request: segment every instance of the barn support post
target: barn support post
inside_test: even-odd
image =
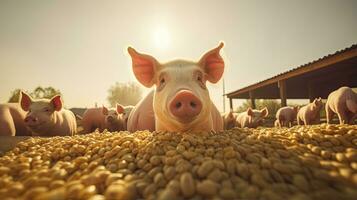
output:
[[[254,95],[253,91],[249,91],[249,95],[251,103],[251,105],[253,109],[256,109],[256,107]]]
[[[232,98],[229,98],[230,111],[231,110],[233,110],[233,105]]]
[[[313,85],[310,81],[308,84],[308,95],[310,103],[312,103],[314,99],[315,95],[314,97],[314,90]]]
[[[286,84],[285,80],[282,80],[278,81],[278,83],[279,90],[281,101],[281,105],[282,107],[287,106],[287,99],[286,88]]]

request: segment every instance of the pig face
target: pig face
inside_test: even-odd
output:
[[[249,125],[250,123],[252,127],[256,127],[262,125],[264,121],[264,118],[268,116],[268,110],[266,107],[260,110],[254,110],[250,108],[247,109],[247,113],[249,117]]]
[[[176,60],[161,65],[156,59],[148,55],[138,53],[134,49],[129,47],[128,51],[132,58],[134,74],[141,84],[147,87],[156,86],[153,102],[153,106],[155,115],[156,126],[160,125],[159,129],[170,131],[183,131],[199,129],[204,129],[199,124],[206,124],[210,120],[211,104],[209,93],[206,86],[206,80],[210,81],[211,83],[215,83],[219,81],[224,71],[224,63],[219,53],[220,49],[224,46],[222,42],[218,47],[203,55],[199,62],[194,62],[182,60]]]
[[[122,105],[118,104],[116,105],[116,109],[109,109],[104,106],[102,108],[102,112],[105,117],[106,124],[113,125],[121,123],[123,117],[124,109]]]
[[[26,116],[24,120],[27,127],[29,127],[32,132],[37,133],[41,133],[45,132],[49,130],[53,127],[56,122],[56,117],[54,113],[61,110],[63,103],[60,96],[58,95],[49,100],[50,99],[33,100],[29,95],[24,92],[21,92],[20,103],[23,110],[27,112]]]

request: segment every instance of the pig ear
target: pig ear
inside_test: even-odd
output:
[[[261,111],[262,116],[264,117],[268,116],[269,112],[267,108],[268,107],[264,107]]]
[[[124,107],[120,104],[116,104],[116,110],[118,114],[120,114],[124,113]]]
[[[102,108],[102,114],[104,115],[108,115],[108,111],[109,112],[107,108],[103,105]]]
[[[210,51],[203,55],[199,62],[199,65],[203,67],[205,72],[207,75],[207,80],[211,82],[211,83],[215,83],[219,81],[221,78],[223,74],[224,70],[224,62],[221,56],[220,55],[220,50],[224,45],[224,44],[222,41],[217,48],[210,50]]]
[[[249,116],[253,116],[254,114],[252,109],[250,108],[247,109],[247,113]]]
[[[155,74],[155,69],[158,64],[158,63],[155,58],[149,55],[138,53],[134,48],[130,47],[128,49],[128,53],[129,53],[132,59],[132,66],[134,74],[138,81],[146,87],[151,87],[154,83],[153,79]]]
[[[32,102],[32,98],[27,94],[25,92],[21,91],[20,96],[20,102],[21,108],[25,111],[29,111],[29,108]]]
[[[61,96],[59,95],[57,95],[53,97],[50,102],[51,102],[51,103],[56,111],[60,111],[62,108],[63,102],[62,104]]]

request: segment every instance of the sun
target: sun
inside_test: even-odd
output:
[[[161,49],[167,49],[170,43],[170,37],[169,32],[166,27],[158,27],[155,31],[153,35],[154,37],[154,43],[156,47],[156,48]]]

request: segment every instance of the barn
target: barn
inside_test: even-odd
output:
[[[287,99],[309,99],[311,103],[315,97],[319,97],[326,99],[331,91],[335,90],[342,86],[347,86],[353,88],[357,87],[357,43],[349,47],[295,68],[254,84],[235,90],[224,95],[229,99],[231,109],[233,109],[233,99],[250,99],[252,107],[255,108],[255,99],[281,99],[281,106],[287,106]]]

